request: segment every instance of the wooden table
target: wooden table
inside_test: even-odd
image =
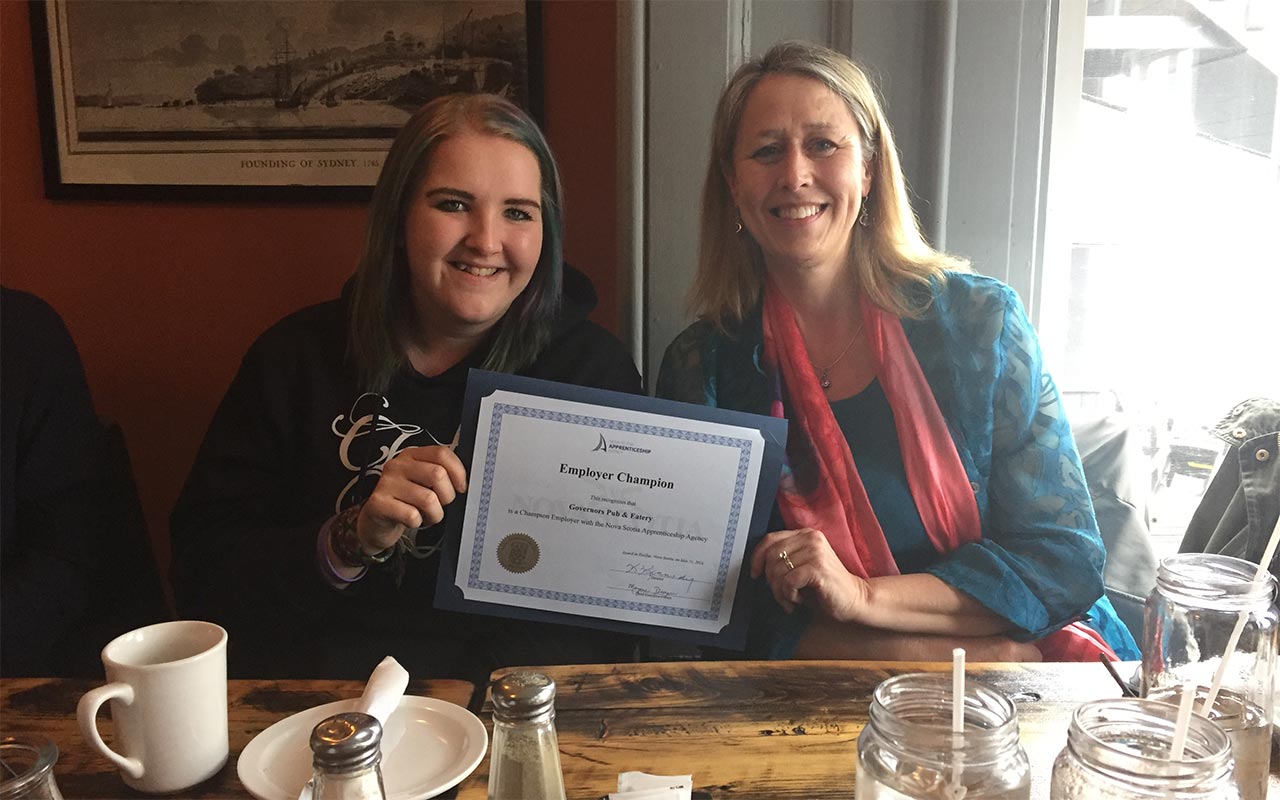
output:
[[[569,800],[594,800],[615,789],[618,772],[634,770],[663,774],[693,774],[695,786],[718,800],[764,800],[853,798],[857,737],[866,721],[870,694],[879,681],[902,672],[947,669],[945,664],[850,662],[686,662],[667,664],[599,665],[541,668],[558,682],[557,731]],[[1021,737],[1032,763],[1032,799],[1045,800],[1052,761],[1063,747],[1071,712],[1085,700],[1119,696],[1119,690],[1100,664],[1012,665],[969,664],[969,675],[1012,696],[1019,706]],[[37,679],[0,679],[0,733],[31,731],[53,738],[62,752],[55,773],[67,800],[144,797],[124,786],[110,764],[83,744],[74,716],[79,696],[101,681]],[[252,737],[279,719],[313,706],[361,694],[361,683],[328,681],[233,681],[229,682],[231,759],[217,777],[182,794],[182,798],[249,798],[235,774],[236,757]],[[462,705],[479,701],[468,682],[412,680],[408,693],[436,697]],[[457,788],[457,800],[482,800],[486,797],[488,758]],[[1273,754],[1272,796],[1280,797],[1280,759]],[[492,713],[487,703],[476,711],[489,727]],[[110,724],[100,726],[109,737]]]
[[[568,800],[594,800],[615,789],[619,772],[635,770],[659,774],[693,774],[695,789],[709,790],[715,800],[762,800],[854,798],[856,740],[867,719],[870,694],[883,679],[904,672],[950,669],[948,664],[853,662],[687,662],[671,664],[608,665],[543,668],[558,684],[556,725]],[[1031,762],[1033,800],[1047,800],[1052,763],[1065,744],[1071,713],[1085,700],[1120,696],[1119,689],[1100,664],[969,664],[968,674],[1016,700],[1022,741]],[[457,800],[485,800],[488,759],[462,785]],[[1271,795],[1280,799],[1280,780],[1275,772],[1280,760],[1272,755]],[[491,707],[486,703],[479,715],[490,725]]]
[[[0,734],[36,733],[54,740],[60,752],[54,775],[66,800],[100,800],[151,797],[124,786],[112,764],[89,748],[81,736],[76,719],[76,705],[83,694],[104,681],[61,679],[0,679]],[[275,722],[297,712],[337,700],[359,697],[363,690],[362,681],[301,681],[231,680],[228,686],[230,755],[227,766],[214,778],[180,794],[183,799],[252,798],[236,776],[237,756],[254,736]],[[409,683],[408,694],[434,697],[464,706],[472,701],[473,684],[458,680],[414,680]],[[99,728],[108,744],[112,743],[112,727],[105,713],[100,715]]]

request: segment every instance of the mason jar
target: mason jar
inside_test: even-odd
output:
[[[1178,708],[1167,704],[1133,698],[1091,701],[1076,708],[1070,725],[1067,744],[1055,761],[1049,800],[1146,800],[1239,800],[1240,796],[1232,776],[1231,746],[1226,734],[1215,722],[1192,714],[1181,759],[1170,760]]]
[[[1185,682],[1197,687],[1196,711],[1201,711],[1235,629],[1242,617],[1245,623],[1228,659],[1220,690],[1208,715],[1226,731],[1232,743],[1236,777],[1243,800],[1265,800],[1271,753],[1270,721],[1273,714],[1275,676],[1280,617],[1273,602],[1277,583],[1269,573],[1255,585],[1256,563],[1228,556],[1190,553],[1168,557],[1160,563],[1156,586],[1146,603],[1142,647],[1142,695],[1146,698],[1177,705]]]
[[[7,736],[0,740],[0,760],[4,774],[0,774],[0,800],[63,800],[53,772],[59,754],[57,746],[50,740],[42,736],[30,734]]]
[[[858,739],[856,794],[859,800],[964,797],[968,800],[1027,800],[1030,796],[1029,761],[1020,743],[1016,707],[1006,696],[977,682],[967,681],[964,692],[964,734],[952,733],[952,686],[950,673],[905,674],[885,680],[876,687],[869,710],[869,720]]]

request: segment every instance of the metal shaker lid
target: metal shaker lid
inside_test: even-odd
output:
[[[361,712],[343,712],[323,720],[313,729],[310,740],[314,764],[328,772],[349,772],[369,767],[377,763],[381,757],[380,747],[383,727],[375,717]]]
[[[503,675],[493,681],[490,688],[495,714],[502,719],[511,720],[529,719],[542,715],[551,709],[555,698],[556,688],[555,682],[545,674],[531,671],[518,671]]]

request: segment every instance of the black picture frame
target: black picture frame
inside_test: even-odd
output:
[[[57,200],[200,201],[367,201],[393,134],[418,104],[448,91],[501,90],[543,123],[541,0],[474,0],[444,4],[365,4],[358,0],[271,1],[255,4],[216,0],[182,3],[86,0],[29,0],[46,197]],[[243,31],[267,28],[261,15],[255,20],[234,18],[249,8],[280,12],[275,25],[250,44]],[[352,37],[348,45],[336,44],[314,15],[324,15],[326,25],[347,24]],[[147,36],[148,13],[185,16],[165,19],[154,37]],[[372,30],[386,28],[381,40],[368,41]],[[204,69],[208,77],[193,86],[190,82]],[[74,52],[78,42],[85,42],[89,53]]]

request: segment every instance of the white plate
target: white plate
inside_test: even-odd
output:
[[[384,727],[382,770],[388,800],[420,800],[434,796],[456,785],[471,773],[485,755],[488,743],[484,725],[475,715],[457,705],[429,697],[404,696]],[[259,800],[298,800],[299,793],[311,775],[312,765],[309,737],[316,724],[333,714],[354,709],[355,698],[313,707],[275,723],[253,738],[238,757],[237,774],[244,787]]]

